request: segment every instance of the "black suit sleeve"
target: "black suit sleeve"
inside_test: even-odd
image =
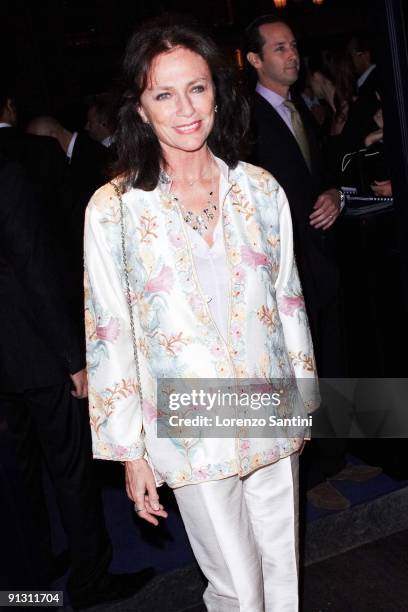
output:
[[[16,278],[22,287],[28,303],[33,312],[33,319],[37,328],[53,351],[61,360],[69,373],[74,373],[85,367],[84,352],[80,333],[68,308],[58,276],[58,258],[51,248],[52,238],[46,230],[44,208],[22,167],[16,163],[10,163],[1,168],[1,181],[2,201],[0,209],[0,234],[4,259],[13,271]]]

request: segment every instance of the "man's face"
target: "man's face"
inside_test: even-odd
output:
[[[361,76],[367,69],[370,65],[370,57],[368,52],[362,51],[352,50],[350,53],[351,58],[354,70],[357,76]]]
[[[299,56],[296,41],[290,28],[283,23],[277,23],[261,25],[259,29],[261,35],[265,42],[262,49],[262,57],[254,53],[248,53],[248,60],[258,73],[258,78],[261,84],[286,98],[289,87],[298,79],[299,65]]]
[[[0,121],[3,122],[8,123],[13,126],[15,126],[17,122],[17,114],[15,105],[12,99],[8,98],[3,108],[0,108]]]
[[[354,70],[355,74],[359,77],[370,67],[371,63],[371,53],[367,50],[361,50],[357,39],[353,38],[348,43],[347,48]]]
[[[91,106],[88,110],[87,117],[87,123],[86,121],[85,129],[93,140],[100,142],[107,136],[107,132],[106,127],[97,111],[95,107]]]

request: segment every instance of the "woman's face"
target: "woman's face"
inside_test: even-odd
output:
[[[196,53],[183,47],[179,47],[168,52],[159,54],[152,63],[148,77],[147,87],[141,96],[138,110],[143,120],[150,123],[165,153],[170,154],[176,150],[190,152],[198,150],[204,146],[213,126],[215,97],[214,86],[208,64],[203,57]]]
[[[313,91],[314,95],[318,98],[325,98],[325,93],[330,82],[328,80],[321,72],[315,71],[310,78],[310,85]]]

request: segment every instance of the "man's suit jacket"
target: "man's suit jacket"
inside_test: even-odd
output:
[[[273,107],[259,94],[255,93],[253,104],[253,116],[255,139],[253,151],[255,163],[269,171],[283,187],[289,200],[294,231],[295,253],[312,327],[316,327],[319,313],[338,293],[339,277],[338,270],[334,260],[334,248],[331,230],[325,232],[311,228],[309,218],[318,195],[327,187],[322,180],[320,174],[320,151],[313,118],[302,100],[293,99],[301,115],[308,139],[311,157],[312,171],[308,169],[296,140],[289,128]]]
[[[58,384],[66,381],[69,373],[75,373],[84,367],[84,354],[81,334],[68,308],[65,292],[60,282],[60,271],[57,267],[57,259],[49,233],[47,219],[49,213],[45,201],[41,199],[26,170],[19,162],[9,161],[0,152],[0,316],[2,323],[0,350],[0,392],[16,392]]]
[[[74,261],[81,257],[82,251],[82,240],[77,240],[77,222],[75,216],[75,200],[73,187],[66,156],[55,138],[27,134],[15,128],[0,128],[0,152],[6,160],[16,162],[21,165],[30,181],[38,199],[42,204],[46,212],[44,222],[47,226],[47,234],[54,239],[52,250],[65,284],[67,299],[76,303],[78,326],[83,320],[82,304],[79,310],[79,301],[81,300],[82,272],[78,274],[79,264],[74,265]],[[80,252],[77,256],[78,248]]]
[[[108,181],[109,152],[103,145],[90,139],[86,133],[79,132],[75,141],[69,166],[69,177],[73,203],[72,217],[71,222],[72,226],[70,239],[71,243],[72,259],[71,271],[75,281],[75,286],[79,289],[74,293],[79,308],[83,309],[83,240],[85,211],[91,197],[96,190]]]
[[[70,162],[70,173],[76,200],[76,205],[80,207],[84,211],[92,195],[97,189],[108,181],[109,150],[101,144],[92,140],[86,133],[79,132],[75,141]]]
[[[60,223],[66,224],[66,216],[70,214],[72,207],[72,200],[69,187],[68,172],[65,156],[58,142],[53,138],[26,134],[13,127],[0,128],[0,151],[7,160],[19,162],[25,170],[39,196],[49,207],[54,209],[53,218],[56,225]]]
[[[381,95],[382,88],[378,73],[378,69],[374,68],[362,85],[358,90],[358,97],[350,106],[348,118],[342,132],[343,148],[343,154],[354,151],[364,147],[364,138],[371,132],[379,128],[374,121],[373,116],[381,103],[377,97],[377,93]]]

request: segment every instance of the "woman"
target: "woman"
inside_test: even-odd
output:
[[[236,437],[183,439],[161,438],[156,434],[156,382],[163,378],[228,379],[236,378],[289,379],[294,375],[314,380],[314,360],[304,305],[293,256],[290,212],[284,192],[267,172],[238,161],[238,152],[247,123],[247,106],[238,95],[230,74],[212,41],[183,25],[150,25],[135,32],[128,45],[124,62],[124,100],[120,113],[117,140],[119,176],[94,194],[87,211],[85,237],[87,331],[90,409],[95,458],[125,461],[127,490],[139,517],[155,525],[166,515],[155,487],[165,482],[173,488],[195,556],[209,583],[204,598],[208,610],[289,611],[297,610],[296,507],[296,478],[298,454],[304,438],[244,438],[238,430]]]
[[[314,95],[320,100],[324,100],[329,110],[327,125],[327,134],[331,136],[337,136],[341,133],[347,119],[350,101],[346,97],[342,96],[340,91],[336,87],[334,80],[328,74],[324,69],[311,71],[309,79],[310,86]]]

